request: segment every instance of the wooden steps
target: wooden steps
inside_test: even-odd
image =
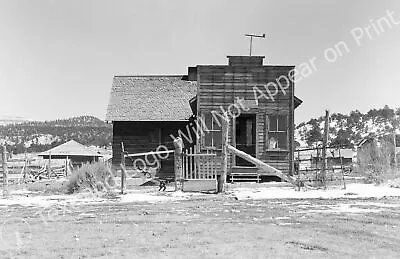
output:
[[[232,153],[248,161],[256,166],[260,171],[264,171],[272,174],[294,185],[294,186],[298,186],[296,182],[293,178],[279,170],[248,154],[242,151],[241,151],[230,145],[227,145],[227,150]]]
[[[233,183],[239,181],[256,181],[258,184],[260,181],[260,175],[257,170],[256,172],[248,172],[244,173],[238,172],[231,172],[230,175],[230,179],[231,183]]]

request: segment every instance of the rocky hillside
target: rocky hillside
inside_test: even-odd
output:
[[[0,125],[0,144],[6,144],[9,150],[15,153],[30,152],[41,152],[70,140],[73,139],[78,142],[87,145],[92,145],[101,147],[105,147],[111,145],[112,133],[112,126],[97,118],[90,116],[81,116],[68,119],[49,121],[31,121],[19,123],[13,123],[5,125]]]
[[[330,119],[329,140],[329,144],[334,145],[338,145],[352,147],[361,141],[363,138],[368,137],[382,136],[393,132],[393,126],[398,125],[400,114],[400,108],[396,109],[392,109],[387,106],[381,109],[372,109],[364,114],[357,110],[353,111],[348,114],[332,113]],[[296,141],[302,146],[313,146],[322,142],[322,137],[324,126],[324,117],[322,117],[312,119],[307,122],[298,124],[296,127],[295,136]],[[397,142],[400,147],[400,135],[397,135]],[[396,128],[396,133],[399,134],[399,125]]]

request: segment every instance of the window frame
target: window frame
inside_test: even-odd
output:
[[[275,113],[273,114],[267,114],[268,120],[267,140],[266,141],[267,146],[266,150],[269,151],[289,151],[289,114]],[[284,148],[279,147],[279,139],[277,139],[278,145],[278,147],[273,149],[269,148],[270,146],[270,133],[285,133],[286,139],[286,144]],[[280,117],[284,117],[286,125],[286,126],[285,130],[279,130],[279,119]],[[271,117],[276,117],[276,130],[271,130]]]
[[[207,128],[206,130],[202,128],[202,132],[200,132],[201,138],[201,146],[203,149],[212,150],[222,150],[222,127],[221,122],[216,122],[216,119],[212,112],[202,112],[201,115],[201,119],[204,123],[204,124]],[[221,147],[217,147],[215,146],[214,137],[214,132],[220,132],[221,140],[220,139],[221,145]],[[208,113],[211,117],[211,128],[208,128],[205,117]],[[207,134],[211,134],[211,145],[206,145],[206,136]],[[218,129],[214,129],[214,125],[215,125],[220,128]]]

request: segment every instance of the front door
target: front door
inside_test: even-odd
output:
[[[256,114],[243,114],[236,118],[235,132],[236,142],[236,148],[256,158]],[[236,157],[236,166],[243,166],[254,167],[254,165],[243,159],[237,156]]]

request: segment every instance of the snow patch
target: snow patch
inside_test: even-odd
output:
[[[194,196],[206,195],[207,194],[195,193],[171,192],[155,192],[131,191],[123,195],[119,195],[114,199],[103,198],[100,194],[88,193],[82,193],[70,195],[50,195],[46,196],[40,195],[24,190],[13,191],[8,199],[0,199],[0,206],[12,206],[10,205],[29,206],[47,207],[55,205],[66,204],[72,206],[86,204],[92,204],[112,202],[121,203],[144,202],[154,203],[157,202],[165,202],[172,201],[187,200]]]
[[[372,184],[348,184],[346,190],[339,188],[324,190],[308,190],[302,189],[301,191],[297,191],[292,187],[279,187],[249,188],[239,188],[231,191],[231,195],[232,195],[239,200],[254,199],[325,199],[348,198],[370,198],[395,197],[400,197],[400,189],[386,186],[376,186]]]

